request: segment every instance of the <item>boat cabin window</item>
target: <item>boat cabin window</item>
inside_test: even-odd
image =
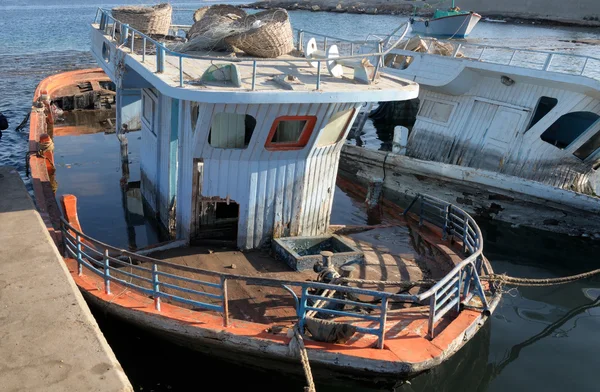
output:
[[[294,150],[301,149],[307,144],[316,122],[316,116],[283,116],[276,119],[272,127],[264,147],[268,150]]]
[[[213,118],[211,128],[209,132],[208,141],[212,147],[219,148],[244,149],[248,146],[257,123],[256,119],[252,115],[232,113],[217,113]]]
[[[600,117],[599,115],[591,112],[572,112],[562,116],[557,120],[541,135],[541,139],[561,149],[563,149],[567,147],[595,123]]]
[[[600,131],[599,131],[577,149],[573,154],[578,158],[582,160],[585,160],[597,150],[600,148]]]
[[[320,147],[334,144],[340,141],[347,129],[356,109],[352,108],[346,110],[340,111],[332,115],[325,126],[321,131],[317,142],[317,146]]]
[[[558,101],[556,98],[542,96],[539,100],[534,112],[533,116],[527,130],[531,129],[532,127],[544,117],[557,105]]]

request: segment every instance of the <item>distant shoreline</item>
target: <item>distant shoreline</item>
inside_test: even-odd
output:
[[[424,1],[398,0],[391,1],[381,0],[362,0],[358,1],[346,0],[265,0],[241,5],[241,8],[261,9],[282,8],[289,10],[303,10],[315,12],[324,12],[381,15],[394,15],[426,17],[431,17],[436,8],[428,7]],[[544,25],[569,26],[592,27],[600,27],[600,17],[591,15],[578,18],[573,16],[567,17],[518,12],[517,11],[505,12],[491,11],[493,12],[480,12],[484,19],[501,20],[514,24],[530,23]],[[445,8],[440,4],[437,8]],[[463,11],[469,9],[463,7]]]

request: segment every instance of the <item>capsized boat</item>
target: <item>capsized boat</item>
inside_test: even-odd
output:
[[[463,11],[456,7],[453,0],[451,9],[445,10],[436,10],[432,18],[411,18],[410,21],[413,32],[421,35],[441,37],[466,38],[472,31],[482,16],[472,11]]]
[[[303,344],[318,383],[332,374],[371,381],[405,379],[438,365],[460,349],[490,317],[500,299],[500,291],[480,278],[493,272],[483,253],[483,238],[475,221],[464,211],[436,198],[420,195],[406,212],[384,200],[377,180],[365,188],[336,177],[341,148],[365,100],[372,102],[414,99],[418,94],[418,84],[369,68],[367,57],[382,57],[383,52],[339,59],[346,77],[332,76],[313,67],[302,54],[260,59],[201,53],[184,55],[166,48],[163,43],[113,18],[109,10],[98,9],[98,18],[92,25],[92,53],[116,87],[116,113],[117,131],[128,121],[141,121],[141,192],[153,215],[173,230],[173,241],[136,253],[115,247],[86,234],[85,228],[97,222],[78,221],[76,194],[61,198],[63,217],[47,216],[58,246],[63,250],[71,276],[89,302],[140,327],[179,344],[252,365],[302,372],[298,350]],[[368,201],[364,207],[377,222],[359,225],[331,225],[330,220],[337,186]],[[36,92],[35,103],[51,98],[58,77],[62,86],[81,79],[81,74],[66,73],[51,76],[42,83],[49,86],[44,97]],[[32,114],[31,143],[44,139],[49,111],[35,110]],[[44,158],[31,156],[33,184],[49,182]],[[58,211],[56,198],[34,185],[37,203],[42,211]],[[353,66],[362,67],[353,79]],[[128,135],[118,131],[119,141]]]

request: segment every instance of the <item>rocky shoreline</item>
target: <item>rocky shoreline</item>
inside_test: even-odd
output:
[[[282,8],[288,10],[302,10],[314,12],[325,12],[382,15],[393,15],[431,17],[435,9],[423,1],[411,0],[396,0],[392,1],[378,0],[364,0],[360,1],[352,0],[265,0],[241,5],[242,8],[261,9]],[[518,24],[534,24],[589,27],[600,27],[600,17],[594,16],[579,18],[569,18],[529,13],[510,12],[499,14],[500,13],[483,13],[483,17]]]

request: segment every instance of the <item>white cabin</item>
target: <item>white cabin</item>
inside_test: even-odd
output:
[[[275,59],[234,59],[224,56],[216,57],[180,55],[136,32],[132,35],[117,21],[103,17],[100,23],[92,24],[92,52],[105,71],[117,85],[117,127],[121,129],[125,118],[135,118],[131,113],[140,112],[142,145],[141,162],[143,197],[165,226],[175,229],[177,238],[189,241],[208,238],[234,240],[241,249],[261,247],[273,237],[322,235],[328,228],[340,152],[347,134],[358,114],[362,103],[414,99],[418,94],[418,84],[400,78],[379,74],[372,83],[362,84],[350,78],[338,78],[318,73],[303,57],[285,56]],[[137,103],[130,100],[137,93],[142,98]],[[115,34],[115,24],[124,35]]]

